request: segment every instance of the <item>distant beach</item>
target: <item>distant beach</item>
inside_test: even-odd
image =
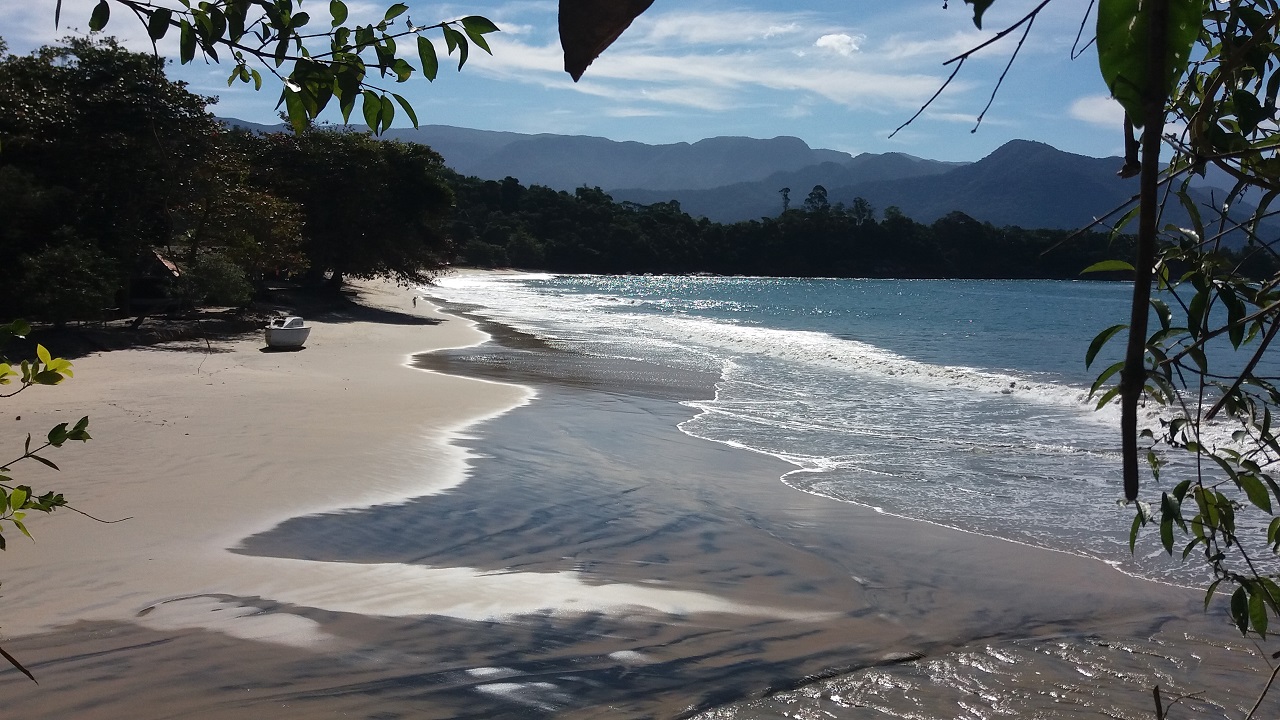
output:
[[[358,309],[316,318],[307,349],[296,353],[262,353],[260,337],[119,351],[82,357],[66,387],[33,389],[6,403],[23,432],[90,415],[93,441],[56,452],[62,473],[20,467],[22,482],[63,491],[75,506],[102,519],[133,518],[110,526],[64,511],[29,522],[36,541],[12,540],[3,559],[3,645],[36,673],[39,687],[12,671],[0,675],[0,695],[31,718],[320,718],[495,718],[780,717],[787,707],[820,707],[840,718],[897,702],[862,681],[913,688],[903,698],[926,717],[958,717],[956,706],[993,700],[929,691],[912,673],[929,662],[988,662],[993,693],[1026,715],[1142,717],[1150,712],[1150,683],[1195,690],[1198,683],[1226,683],[1225,706],[1248,708],[1269,672],[1259,653],[1201,610],[1201,593],[1132,578],[1098,561],[900,518],[801,492],[778,480],[795,467],[772,457],[689,436],[676,427],[696,413],[681,401],[715,397],[716,374],[573,353],[496,324],[479,323],[387,283],[361,283]],[[1079,668],[1105,661],[1112,676],[1082,678]]]

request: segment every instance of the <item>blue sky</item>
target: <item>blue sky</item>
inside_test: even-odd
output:
[[[1121,153],[1120,107],[1108,98],[1091,49],[1073,62],[1069,54],[1087,2],[1056,0],[1043,12],[978,132],[970,132],[1017,40],[1017,33],[974,57],[938,101],[910,127],[889,140],[891,131],[914,113],[951,72],[942,62],[989,37],[1035,5],[1029,0],[998,0],[987,13],[982,32],[973,27],[969,6],[955,0],[945,10],[941,1],[801,0],[778,2],[719,0],[658,0],[575,84],[561,68],[554,1],[426,3],[407,0],[413,21],[420,25],[477,13],[491,18],[504,32],[489,36],[494,56],[475,51],[460,74],[444,63],[434,84],[417,77],[393,89],[413,101],[421,123],[532,133],[580,134],[651,143],[690,142],[715,135],[799,136],[812,146],[857,153],[898,151],[941,160],[976,160],[1013,138],[1040,140],[1068,151],[1099,157]],[[23,53],[86,25],[95,0],[64,0],[61,31],[53,27],[54,0],[6,0],[0,4],[0,32],[14,52]],[[198,60],[188,66],[170,65],[170,75],[187,81],[196,93],[219,96],[218,115],[274,123],[279,85],[227,87],[227,69]],[[107,29],[137,50],[151,50],[138,20],[117,11]],[[352,22],[375,21],[388,4],[348,0]],[[327,16],[327,1],[308,0],[303,3],[316,19]],[[159,47],[162,54],[177,55],[174,32]]]

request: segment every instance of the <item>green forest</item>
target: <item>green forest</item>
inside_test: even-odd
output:
[[[0,266],[0,299],[15,315],[58,322],[134,314],[205,304],[244,306],[273,279],[335,288],[347,277],[388,277],[403,283],[423,283],[453,265],[590,273],[703,273],[784,276],[940,278],[1074,278],[1094,262],[1132,254],[1129,237],[993,226],[956,212],[925,226],[892,207],[877,210],[859,199],[850,206],[829,203],[821,185],[774,217],[727,225],[691,217],[674,202],[646,205],[615,202],[599,188],[581,187],[572,194],[515,180],[490,181],[454,174],[437,153],[422,145],[378,140],[367,133],[324,127],[301,133],[256,134],[229,128],[212,113],[216,99],[196,95],[164,76],[164,59],[125,50],[112,40],[78,38],[22,57],[0,51],[0,250],[10,261]]]

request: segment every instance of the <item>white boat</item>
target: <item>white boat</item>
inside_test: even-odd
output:
[[[307,339],[311,328],[306,325],[302,317],[294,316],[274,318],[266,328],[265,337],[267,345],[274,348],[299,348],[303,346]]]

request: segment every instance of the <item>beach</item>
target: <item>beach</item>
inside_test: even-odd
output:
[[[604,361],[547,347],[539,339],[466,318],[465,308],[441,308],[391,284],[359,283],[358,307],[316,318],[308,347],[297,353],[263,352],[260,336],[99,353],[75,360],[75,378],[59,388],[36,387],[4,402],[10,425],[2,451],[16,457],[23,437],[88,414],[93,441],[53,451],[61,473],[23,462],[13,475],[37,489],[58,489],[77,508],[111,525],[64,510],[29,520],[34,542],[7,532],[0,627],[6,648],[37,674],[38,687],[14,671],[0,675],[0,695],[29,718],[228,718],[685,717],[707,710],[729,718],[782,716],[767,700],[876,668],[897,668],[992,647],[1027,656],[1043,677],[1016,685],[1029,708],[1079,699],[1082,718],[1106,702],[1116,718],[1148,713],[1152,680],[1187,690],[1213,683],[1222,708],[1249,707],[1269,672],[1259,650],[1233,639],[1219,617],[1202,613],[1200,592],[1132,578],[1096,560],[905,519],[798,491],[779,481],[792,467],[776,458],[689,436],[676,427],[694,412],[680,401],[714,396],[716,376],[658,371],[642,362]],[[1038,659],[1041,646],[1138,647],[1179,637],[1199,649],[1192,665],[1169,649],[1170,671],[1151,662],[1117,673],[1100,701],[1069,665]],[[955,717],[951,698],[924,699],[924,717]]]

